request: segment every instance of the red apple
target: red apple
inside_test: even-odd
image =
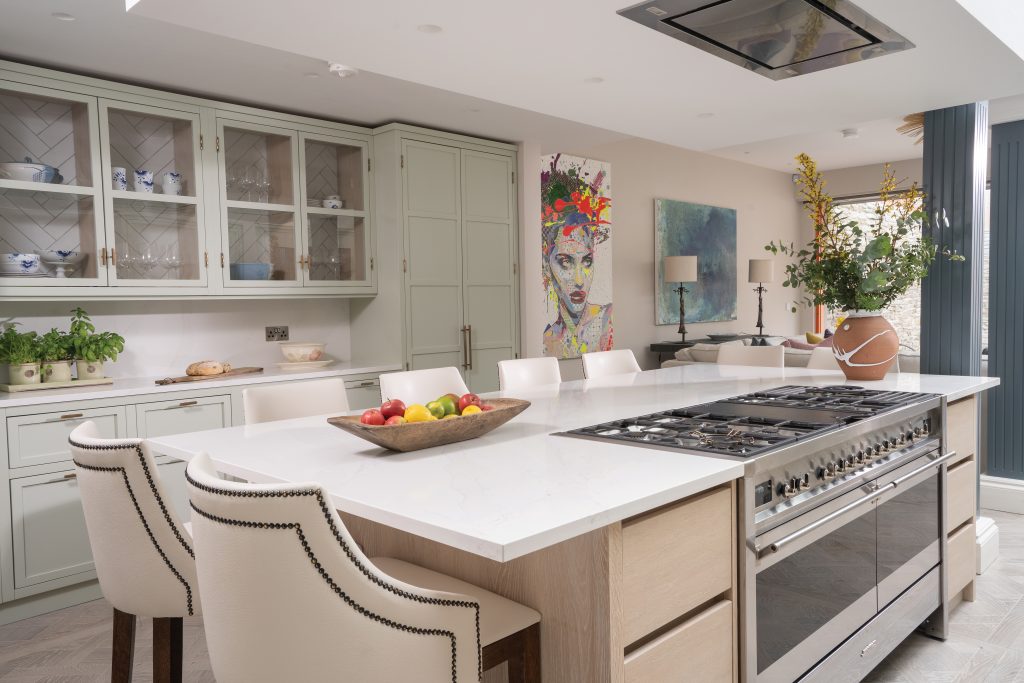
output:
[[[481,401],[478,395],[471,393],[466,393],[458,399],[458,409],[460,414],[464,411],[467,406],[472,405],[480,406]]]
[[[480,407],[483,412],[485,412],[490,411],[494,409],[494,406],[490,404],[482,404],[481,402]]]
[[[384,425],[399,425],[404,424],[408,421],[403,416],[399,415],[392,415],[386,419]]]
[[[380,426],[385,424],[385,418],[381,411],[377,409],[370,409],[363,412],[360,418],[360,422],[367,425]]]
[[[380,409],[380,411],[386,419],[396,416],[404,417],[406,406],[403,401],[396,399],[392,399],[383,403]]]

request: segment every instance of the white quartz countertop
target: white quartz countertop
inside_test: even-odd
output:
[[[698,364],[594,380],[575,381],[515,393],[533,405],[509,423],[476,440],[404,454],[386,451],[327,424],[321,416],[157,438],[152,440],[156,451],[188,460],[199,452],[208,452],[221,471],[256,483],[315,482],[323,486],[338,509],[492,559],[506,561],[697,493],[742,476],[743,463],[727,459],[556,436],[555,432],[666,409],[682,407],[786,384],[848,384],[841,373],[791,368],[779,369]],[[871,388],[938,393],[952,401],[997,385],[998,379],[903,374],[878,382],[856,383]]]
[[[0,409],[82,400],[108,399],[138,395],[146,395],[233,387],[270,382],[356,375],[396,371],[403,368],[399,363],[361,365],[348,362],[338,362],[330,366],[311,371],[281,370],[272,364],[261,373],[238,375],[225,378],[166,385],[155,385],[156,380],[167,376],[114,379],[113,384],[57,389],[45,389],[15,393],[0,393]]]

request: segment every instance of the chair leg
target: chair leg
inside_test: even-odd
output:
[[[154,683],[182,683],[183,637],[183,618],[153,618],[153,677]]]
[[[111,683],[130,683],[132,676],[136,627],[136,615],[120,611],[115,608],[113,612],[112,657]]]
[[[509,683],[541,683],[540,628],[540,623],[531,626],[515,635],[518,641],[518,651],[511,654],[508,660],[508,677]]]

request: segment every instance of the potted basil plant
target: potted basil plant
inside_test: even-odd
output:
[[[15,385],[38,384],[40,380],[39,345],[38,335],[34,332],[19,333],[14,324],[8,323],[0,336],[0,363],[7,363],[10,384]]]
[[[71,335],[54,328],[39,337],[39,354],[41,362],[42,382],[66,382],[71,381],[71,363],[74,358],[74,349]]]
[[[70,334],[79,379],[102,379],[104,375],[104,361],[115,361],[124,348],[124,338],[113,332],[97,332],[87,313],[79,307],[72,311]]]

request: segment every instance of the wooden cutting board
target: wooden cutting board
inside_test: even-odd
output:
[[[235,368],[227,372],[214,375],[172,377],[156,380],[156,385],[166,385],[170,384],[194,382],[208,380],[217,380],[237,375],[256,373],[264,372],[262,367],[241,367]]]

